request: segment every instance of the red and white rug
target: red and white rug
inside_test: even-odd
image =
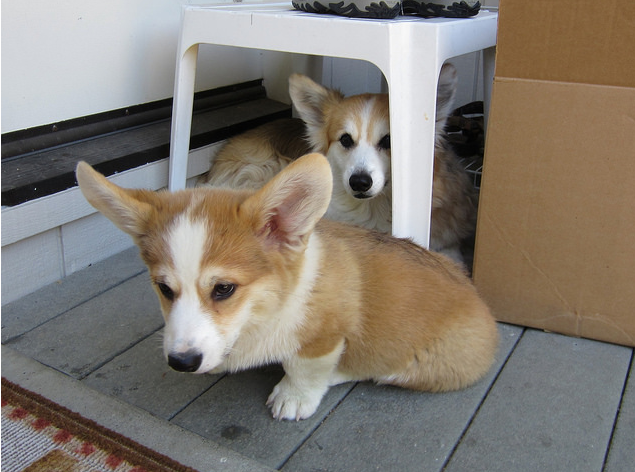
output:
[[[121,435],[105,428],[41,396],[20,387],[2,378],[1,464],[3,472],[38,472],[42,471],[87,472],[152,472],[156,471],[195,472],[194,469],[184,466]]]

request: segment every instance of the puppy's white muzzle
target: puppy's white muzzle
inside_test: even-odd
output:
[[[360,144],[349,156],[347,161],[347,165],[342,174],[343,184],[348,193],[354,197],[360,199],[366,199],[375,197],[383,191],[387,184],[387,180],[389,177],[389,172],[386,165],[376,149],[370,146]]]
[[[183,299],[179,299],[174,305],[166,324],[163,343],[164,354],[170,367],[180,372],[204,373],[212,370],[223,362],[225,350],[225,341],[210,317],[199,309],[198,303],[189,303]]]

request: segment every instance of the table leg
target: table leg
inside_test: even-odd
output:
[[[404,65],[408,62],[404,60],[398,74],[394,74],[389,79],[391,132],[393,212],[392,218],[394,235],[400,237],[408,237],[424,247],[429,247],[429,243],[434,157],[434,145],[436,102],[436,93],[440,64],[436,65],[434,60],[426,67],[415,65],[404,72]]]
[[[187,176],[187,168],[193,108],[193,102],[198,51],[198,44],[188,48],[177,60],[176,69],[170,145],[169,174],[169,190],[173,191],[185,188]]]

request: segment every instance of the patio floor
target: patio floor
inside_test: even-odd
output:
[[[330,390],[313,418],[299,422],[280,422],[273,420],[264,402],[283,371],[275,366],[233,375],[197,375],[173,373],[163,359],[161,351],[162,318],[145,269],[134,247],[2,308],[2,375],[176,460],[200,470],[254,471],[276,469],[287,471],[485,471],[490,472],[583,471],[632,472],[635,468],[635,377],[632,364],[633,349],[625,347],[500,324],[501,341],[495,365],[485,379],[465,391],[443,394],[428,394],[364,383],[341,385]]]

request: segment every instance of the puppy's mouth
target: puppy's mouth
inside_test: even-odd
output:
[[[353,195],[355,197],[353,198],[362,199],[367,199],[372,198],[375,196],[364,193],[358,193]]]

